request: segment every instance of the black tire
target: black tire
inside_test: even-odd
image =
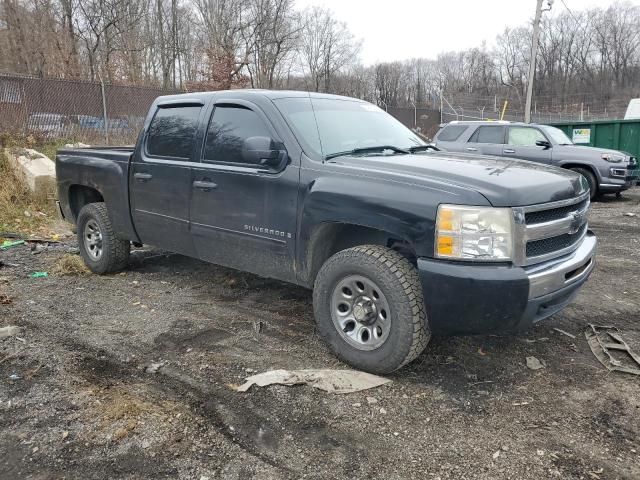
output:
[[[416,269],[405,257],[390,249],[374,245],[366,245],[352,248],[338,252],[326,261],[316,277],[313,294],[314,313],[319,332],[337,357],[357,369],[376,374],[384,374],[396,370],[417,358],[427,345],[431,337],[425,310],[421,283]],[[380,289],[389,307],[389,334],[381,345],[372,350],[361,350],[351,345],[343,336],[334,323],[332,315],[332,295],[341,281],[354,275],[362,276],[372,280]]]
[[[77,219],[77,237],[80,254],[88,268],[93,272],[97,274],[103,274],[115,272],[124,269],[128,263],[130,251],[130,241],[116,238],[105,204],[101,202],[88,204],[81,209]],[[91,253],[91,248],[85,238],[85,230],[88,224],[96,225],[101,236],[100,244],[102,253],[97,257],[95,253]]]
[[[593,200],[598,196],[598,185],[597,180],[594,174],[590,170],[583,168],[572,168],[573,172],[579,173],[583,175],[587,181],[590,189],[590,199]]]

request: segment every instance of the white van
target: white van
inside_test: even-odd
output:
[[[640,98],[630,100],[624,119],[626,120],[631,119],[640,119]]]

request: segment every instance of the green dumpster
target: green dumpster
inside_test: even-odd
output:
[[[577,122],[553,123],[552,125],[563,130],[574,143],[578,145],[586,145],[623,151],[632,154],[635,158],[640,158],[640,120],[636,119],[634,120],[606,120],[586,122]]]

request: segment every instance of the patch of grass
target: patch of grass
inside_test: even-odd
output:
[[[3,148],[0,152],[0,238],[2,238],[2,232],[14,232],[24,234],[41,233],[55,216],[55,208],[53,198],[44,198],[34,195],[10,167]]]
[[[56,262],[51,270],[53,274],[71,276],[78,276],[90,273],[83,260],[79,255],[70,254],[66,254]]]

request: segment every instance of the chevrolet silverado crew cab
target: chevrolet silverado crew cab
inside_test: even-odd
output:
[[[560,167],[573,170],[583,175],[588,182],[592,199],[599,194],[614,193],[618,194],[636,184],[638,177],[638,160],[628,153],[607,149],[575,145],[562,130],[552,126],[515,122],[475,121],[454,121],[443,126],[434,139],[434,144],[450,152],[468,152],[479,154],[517,158]]]
[[[103,275],[126,267],[131,245],[148,244],[209,262],[311,288],[318,331],[338,357],[356,368],[375,373],[391,372],[418,357],[433,333],[466,334],[515,331],[529,327],[565,307],[593,271],[596,238],[588,229],[589,188],[584,177],[568,170],[518,160],[440,152],[373,104],[351,98],[299,92],[240,90],[159,97],[152,105],[135,148],[61,149],[56,157],[60,213],[76,225],[81,256],[92,271]]]

